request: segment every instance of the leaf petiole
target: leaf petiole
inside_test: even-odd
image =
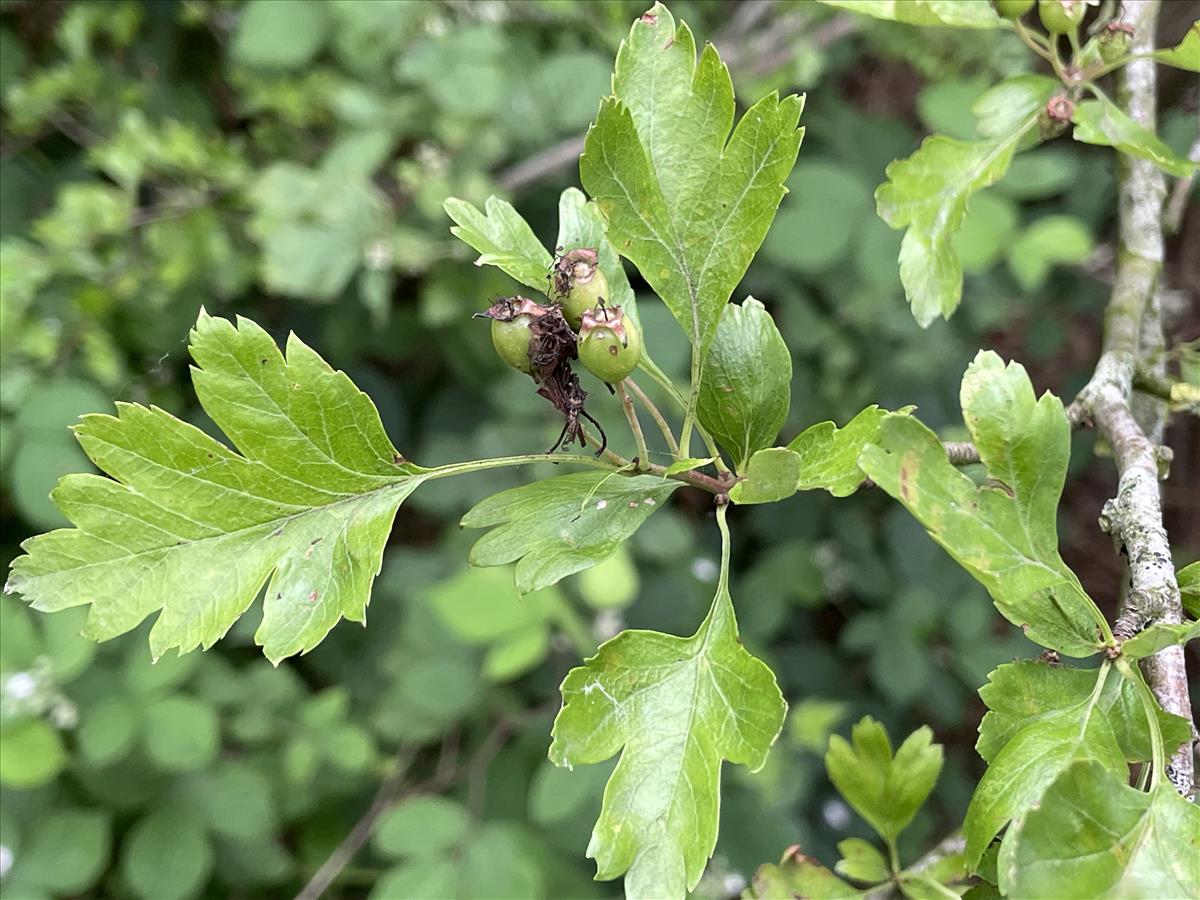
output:
[[[650,464],[649,453],[643,432],[634,407],[632,398],[623,383],[617,383],[616,387],[623,411],[633,436],[638,455],[636,469],[640,470]]]
[[[640,401],[654,420],[669,448],[674,460],[678,460],[680,456],[679,446],[668,422],[653,402],[637,384],[631,377],[625,379],[625,385]]]
[[[1150,788],[1152,792],[1159,784],[1165,768],[1165,751],[1162,734],[1157,715],[1157,703],[1150,691],[1137,666],[1124,656],[1118,656],[1115,662],[1116,667],[1122,676],[1133,683],[1146,716],[1151,739],[1152,755],[1151,763],[1153,768],[1150,780]]]

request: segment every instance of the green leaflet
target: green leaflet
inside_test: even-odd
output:
[[[1079,760],[1093,760],[1115,773],[1128,774],[1125,758],[1099,701],[1109,669],[1107,662],[1101,669],[1091,694],[1080,703],[1054,711],[1022,727],[994,758],[976,788],[967,811],[963,827],[965,842],[964,854],[968,867],[974,870],[988,845],[1009,819],[1018,821],[1038,803],[1047,787],[1069,766]]]
[[[1194,640],[1200,639],[1200,622],[1194,621],[1179,624],[1161,623],[1153,624],[1121,644],[1121,653],[1133,659],[1145,658],[1171,646],[1182,645]]]
[[[742,505],[777,502],[794,494],[800,474],[800,460],[798,454],[786,448],[770,448],[756,452],[744,468],[743,480],[738,481],[729,491],[729,497],[734,503]]]
[[[1184,610],[1194,617],[1200,618],[1200,562],[1195,562],[1179,570],[1177,578]]]
[[[1187,177],[1200,169],[1200,165],[1176,154],[1152,132],[1143,127],[1102,95],[1097,95],[1097,99],[1081,102],[1076,106],[1072,119],[1075,125],[1073,136],[1076,141],[1113,147],[1122,153],[1150,161],[1159,168],[1176,177]]]
[[[632,261],[688,334],[700,360],[711,341],[723,308],[762,241],[785,192],[783,183],[794,166],[803,131],[796,128],[804,102],[799,97],[768,95],[749,109],[733,131],[734,95],[728,71],[711,44],[704,49],[697,64],[695,41],[686,24],[677,25],[668,10],[658,3],[634,24],[617,57],[613,80],[614,97],[604,100],[587,138],[579,166],[583,185],[607,217],[609,237],[620,253]]]
[[[863,448],[876,440],[881,422],[890,413],[871,404],[840,429],[831,421],[817,423],[806,429],[786,446],[800,456],[799,490],[825,489],[836,497],[848,496],[856,491],[865,478],[858,461]],[[898,411],[897,415],[908,415],[912,406]]]
[[[496,566],[516,562],[515,580],[518,593],[525,594],[553,584],[564,577],[597,564],[608,558],[681,484],[651,475],[628,477],[598,470],[555,477],[503,491],[480,502],[460,520],[463,527],[493,529],[476,542],[469,555],[472,566]]]
[[[830,779],[846,801],[870,824],[889,846],[894,847],[896,838],[910,822],[933,788],[943,765],[943,747],[932,743],[932,731],[926,726],[911,733],[894,754],[886,730],[868,715],[852,727],[852,744],[837,734],[831,737],[825,763]]]
[[[1021,128],[1028,118],[1040,112],[1051,96],[1061,89],[1061,82],[1052,77],[1030,73],[1025,73],[1004,79],[986,90],[972,105],[971,110],[977,121],[976,129],[981,137],[996,140],[1003,140]]]
[[[962,223],[972,194],[998,181],[1007,171],[1015,150],[1036,123],[1036,117],[1030,116],[1000,141],[969,142],[938,135],[928,137],[911,157],[891,163],[885,171],[889,180],[876,190],[877,213],[892,229],[906,228],[899,257],[901,279],[914,316],[922,327],[927,327],[940,315],[947,319],[959,305],[962,291],[962,268],[952,240]]]
[[[835,865],[835,871],[839,874],[867,884],[879,884],[889,879],[889,868],[887,859],[882,852],[870,843],[860,838],[848,838],[839,842],[837,846],[841,857]]]
[[[1036,400],[1024,368],[1014,362],[1006,368],[995,352],[980,352],[965,373],[961,389],[963,415],[990,478],[981,488],[951,465],[938,438],[920,422],[908,416],[889,415],[881,425],[877,444],[866,447],[859,459],[863,471],[914,515],[938,543],[987,588],[1000,612],[1037,642],[1071,656],[1087,657],[1101,647],[1108,625],[1057,552],[1056,511],[1065,477],[1069,451],[1069,426],[1060,400],[1048,393]]]
[[[452,233],[480,253],[475,265],[494,265],[522,284],[535,290],[545,292],[553,259],[518,212],[508,202],[493,196],[486,201],[484,214],[468,202],[454,198],[447,199],[444,204],[445,211],[458,224],[450,229]]]
[[[1036,660],[1026,660],[1000,666],[988,674],[988,682],[980,688],[979,694],[989,709],[980,723],[976,750],[985,761],[991,762],[1017,732],[1034,721],[1063,709],[1078,706],[1090,696],[1096,681],[1096,671],[1047,664]],[[1106,715],[1127,762],[1151,760],[1152,746],[1144,709],[1132,682],[1124,678],[1111,678],[1106,680],[1098,705]],[[1167,753],[1173,753],[1189,736],[1189,726],[1186,720],[1158,707],[1156,715]]]
[[[752,454],[772,444],[785,420],[790,406],[791,355],[770,314],[760,302],[751,297],[740,304],[727,304],[723,309],[714,340],[705,359],[697,407],[698,420],[733,456],[738,472],[743,471]]]
[[[596,203],[588,201],[583,192],[575,188],[566,188],[559,198],[559,229],[556,247],[568,250],[582,247],[595,248],[599,256],[599,265],[607,280],[610,296],[605,299],[608,304],[620,306],[637,320],[635,297],[617,252],[607,237],[603,215]],[[543,277],[542,289],[547,286]]]
[[[1007,896],[1054,899],[1070,896],[1102,898],[1179,898],[1200,896],[1200,809],[1177,794],[1167,781],[1146,793],[1136,789],[1095,761],[1080,761],[1064,770],[1046,790],[1039,805],[1030,811],[1003,844],[999,861],[1000,886]]]
[[[866,896],[866,892],[845,882],[815,859],[797,851],[790,851],[780,864],[763,864],[755,874],[751,884],[742,896],[759,900],[789,900],[796,897],[810,898],[814,900],[844,900]]]
[[[81,445],[96,465],[112,478],[69,474],[54,491],[54,500],[75,526],[31,538],[14,564],[5,590],[20,592],[36,609],[52,611],[91,603],[85,636],[103,641],[130,630],[152,613],[162,610],[149,635],[152,655],[212,646],[249,606],[266,584],[263,619],[255,638],[273,662],[315,646],[341,617],[361,622],[397,507],[424,479],[426,471],[405,462],[389,441],[372,402],[294,335],[288,339],[286,360],[268,333],[246,319],[234,324],[202,313],[191,335],[194,385],[205,411],[242,453],[233,452],[198,429],[156,408],[119,403],[117,417],[89,414],[75,430]]]
[[[717,838],[721,760],[740,763],[757,772],[781,729],[787,708],[771,671],[741,646],[728,587],[730,547],[723,506],[718,512],[723,542],[720,582],[711,609],[695,635],[685,638],[648,631],[626,631],[601,646],[597,654],[569,673],[562,685],[563,706],[555,721],[549,759],[561,766],[598,763],[621,751],[621,758],[606,788],[602,810],[587,851],[597,862],[597,879],[606,880],[625,874],[625,892],[630,898],[682,897],[698,883]]]
[[[939,26],[984,29],[1000,28],[1005,24],[989,3],[967,2],[960,0],[818,0],[823,4],[878,18],[919,26]]]
[[[1179,44],[1172,48],[1158,50],[1153,55],[1159,62],[1179,68],[1194,72],[1200,72],[1200,21],[1193,23]]]

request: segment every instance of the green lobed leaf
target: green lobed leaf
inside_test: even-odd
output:
[[[779,864],[763,864],[757,871],[743,897],[758,900],[792,900],[797,897],[810,898],[814,900],[843,900],[865,896],[865,892],[845,882],[814,858],[807,856],[794,847]]]
[[[901,279],[915,319],[926,328],[940,315],[947,319],[959,305],[962,291],[962,270],[952,239],[962,222],[972,195],[1003,177],[1021,140],[1036,125],[1036,117],[1030,116],[1016,129],[998,141],[969,142],[938,135],[927,137],[915,154],[906,159],[894,161],[885,170],[889,180],[875,191],[878,215],[893,229],[906,228],[899,257]]]
[[[560,476],[500,492],[480,502],[460,520],[463,527],[492,529],[471,547],[469,562],[477,566],[497,566],[516,562],[515,581],[518,592],[524,594],[552,585],[564,577],[607,560],[681,484],[650,475],[627,477],[599,471]]]
[[[873,404],[860,412],[844,426],[839,428],[831,421],[817,423],[807,428],[786,446],[800,456],[799,490],[825,489],[836,497],[844,497],[854,493],[866,478],[858,462],[862,449],[876,440],[881,422],[889,413]],[[912,407],[898,411],[898,415],[907,415]]]
[[[1097,629],[1103,618],[1057,551],[1056,515],[1069,455],[1069,426],[1060,400],[1048,393],[1036,400],[1028,377],[1020,364],[1005,365],[997,354],[982,350],[968,368],[961,386],[962,414],[990,478],[981,488],[950,464],[940,440],[920,422],[908,416],[888,416],[881,424],[878,443],[864,448],[859,465],[880,487],[904,505],[942,547],[987,588],[1000,612],[1037,642],[1071,656],[1088,657],[1102,645]]]
[[[1027,812],[1038,804],[1047,788],[1065,769],[1078,760],[1094,760],[1112,772],[1127,775],[1125,758],[1100,703],[1101,685],[1094,683],[1094,690],[1080,703],[1051,712],[1022,727],[994,758],[976,788],[969,805],[963,825],[965,842],[964,855],[969,868],[974,869],[987,846],[1010,819],[1019,822]],[[1102,679],[1108,670],[1102,669],[1100,675]]]
[[[633,262],[656,294],[663,299],[703,359],[725,305],[764,238],[785,191],[783,185],[796,160],[803,132],[797,125],[804,102],[799,97],[768,95],[750,108],[730,134],[735,112],[732,82],[713,45],[706,46],[697,63],[695,40],[685,23],[677,26],[668,9],[658,3],[634,24],[618,53],[613,79],[614,97],[604,100],[587,136],[580,166],[582,184],[607,216],[609,237],[619,252]]]
[[[970,110],[976,118],[976,127],[980,136],[994,140],[1003,140],[1021,128],[1030,117],[1041,111],[1045,104],[1061,87],[1061,82],[1051,77],[1033,73],[1025,73],[1004,79],[991,87],[975,100]]]
[[[717,838],[720,768],[724,759],[759,770],[782,727],[787,708],[771,670],[740,645],[728,583],[730,548],[722,512],[723,540],[721,574],[712,607],[696,634],[686,638],[647,631],[626,631],[602,645],[597,654],[569,673],[562,684],[563,706],[555,720],[549,759],[561,766],[598,763],[621,751],[620,760],[605,790],[603,806],[588,848],[588,856],[597,860],[597,879],[606,880],[625,874],[625,890],[628,897],[682,897],[698,883]]]
[[[1172,48],[1158,50],[1153,55],[1159,62],[1179,68],[1194,72],[1200,72],[1200,20],[1192,24],[1179,44]]]
[[[980,723],[976,750],[985,761],[991,762],[1021,729],[1035,721],[1060,710],[1078,706],[1089,698],[1095,685],[1096,671],[1049,664],[1038,660],[1026,660],[1003,665],[992,671],[978,693],[989,709]],[[1108,678],[1099,699],[1099,707],[1105,714],[1127,762],[1139,762],[1152,759],[1152,745],[1143,707],[1133,684],[1125,678]],[[1190,736],[1190,727],[1186,720],[1159,707],[1156,716],[1167,752],[1171,753]]]
[[[837,845],[841,858],[835,865],[835,871],[841,875],[866,884],[879,884],[889,879],[890,873],[887,859],[877,847],[860,838],[848,838],[841,841]]]
[[[853,726],[850,743],[837,734],[831,737],[825,763],[830,779],[849,805],[857,811],[890,846],[894,846],[897,837],[910,822],[933,788],[943,765],[942,746],[932,743],[932,730],[922,726],[907,737],[894,754],[885,728],[868,715]]]
[[[544,293],[549,285],[548,280],[553,259],[521,215],[505,200],[492,196],[485,202],[485,212],[481,212],[469,202],[455,198],[448,198],[444,204],[445,211],[457,224],[450,229],[454,235],[480,253],[475,262],[477,266],[494,265],[523,285]]]
[[[1076,141],[1090,144],[1110,146],[1127,155],[1147,160],[1174,177],[1188,177],[1200,169],[1200,165],[1176,154],[1152,132],[1135,121],[1105,97],[1100,94],[1097,99],[1084,101],[1077,105],[1071,119],[1076,125],[1072,135]]]
[[[1151,625],[1121,644],[1121,653],[1133,659],[1140,659],[1154,654],[1171,646],[1182,645],[1194,640],[1200,639],[1200,622],[1192,621],[1178,624],[1158,623]]]
[[[800,472],[800,456],[788,448],[770,448],[755,452],[743,468],[744,476],[729,490],[729,497],[735,503],[742,505],[777,502],[796,493]]]
[[[55,501],[76,527],[37,536],[22,544],[26,554],[14,561],[6,590],[18,592],[38,610],[52,611],[90,603],[86,637],[103,641],[135,628],[148,615],[161,612],[149,635],[152,655],[210,646],[223,636],[266,585],[262,622],[254,637],[272,661],[313,648],[341,617],[361,622],[398,505],[423,481],[422,470],[405,462],[388,440],[372,401],[292,334],[284,357],[269,334],[247,319],[237,324],[202,313],[191,335],[194,385],[204,409],[241,454],[158,408],[119,403],[118,416],[88,415],[75,431],[92,462],[112,477],[68,475],[53,492]]]
[[[999,862],[1000,885],[1006,896],[1054,899],[1070,896],[1101,898],[1179,898],[1200,896],[1200,809],[1177,794],[1168,781],[1146,792],[1138,791],[1096,761],[1080,761],[1064,770],[1046,790],[1039,805],[1030,811],[1003,845]]]
[[[990,4],[957,0],[818,0],[823,4],[878,18],[919,26],[938,26],[989,29],[1004,27],[1004,20],[1000,18]]]
[[[1193,617],[1200,618],[1200,561],[1187,565],[1178,571],[1177,578],[1184,610]]]
[[[704,362],[703,375],[697,403],[697,416],[700,422],[733,456],[738,472],[743,471],[752,454],[772,444],[785,420],[790,406],[791,355],[770,314],[760,302],[750,296],[740,305],[733,303],[724,306],[716,333]]]

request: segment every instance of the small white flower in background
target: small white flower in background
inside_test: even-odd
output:
[[[13,674],[6,678],[3,685],[3,692],[9,700],[26,700],[33,696],[38,686],[37,680],[31,673],[22,671]]]
[[[601,611],[596,615],[593,625],[593,632],[597,640],[601,642],[606,641],[616,636],[624,626],[623,618],[616,610],[606,609]]]
[[[717,563],[713,559],[705,557],[698,557],[692,561],[691,569],[691,573],[696,579],[706,583],[710,583],[716,580],[719,573],[719,568]]]
[[[78,723],[79,717],[78,710],[75,704],[65,699],[60,699],[60,702],[55,705],[50,714],[50,720],[55,727],[61,730],[73,729]]]
[[[13,864],[14,858],[12,850],[7,845],[0,845],[0,880],[11,870]]]
[[[747,879],[741,872],[732,872],[726,875],[722,883],[727,895],[735,897],[740,896],[747,886]]]
[[[835,830],[843,831],[850,825],[852,818],[849,807],[839,799],[830,799],[824,802],[821,809],[823,819],[829,827]]]

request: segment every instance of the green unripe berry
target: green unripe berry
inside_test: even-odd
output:
[[[485,312],[478,315],[492,319],[491,335],[494,348],[502,360],[511,367],[527,374],[532,374],[533,367],[529,352],[534,337],[531,328],[535,321],[546,313],[546,309],[533,301],[522,297],[502,298]]]
[[[1125,57],[1128,53],[1132,42],[1133,30],[1131,26],[1121,23],[1109,23],[1098,35],[1096,41],[1098,45],[1100,56],[1104,63],[1111,64]]]
[[[1038,0],[1039,17],[1044,28],[1052,35],[1065,34],[1075,30],[1083,20],[1085,12],[1085,0]]]
[[[995,7],[1000,16],[1009,19],[1016,19],[1023,15],[1033,7],[1035,0],[994,0]]]
[[[609,300],[607,279],[599,266],[597,250],[589,248],[580,248],[561,255],[556,259],[552,274],[552,298],[561,304],[564,317],[573,330],[579,330],[585,312],[605,304]]]
[[[579,360],[587,370],[606,383],[613,384],[620,382],[632,373],[640,361],[642,349],[642,336],[637,323],[623,314],[619,307],[596,308],[583,314],[580,328],[578,346]]]

